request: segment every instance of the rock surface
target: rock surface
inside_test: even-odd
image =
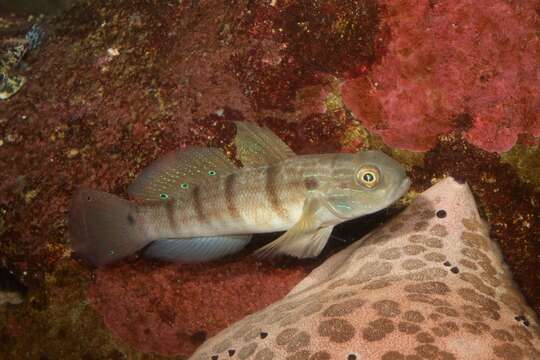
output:
[[[456,8],[468,2],[431,2],[405,2],[396,12],[392,2],[367,0],[293,1],[189,1],[89,0],[41,23],[47,34],[41,47],[27,56],[15,72],[29,79],[21,91],[0,106],[0,264],[27,290],[21,304],[0,306],[0,352],[10,358],[161,359],[163,354],[186,358],[197,345],[229,324],[274,302],[330,255],[355,240],[402,208],[402,204],[372,217],[339,226],[334,234],[347,241],[333,241],[318,260],[302,262],[283,259],[268,263],[256,262],[248,254],[276,235],[261,239],[239,256],[203,266],[174,266],[138,260],[95,272],[72,256],[66,221],[69,200],[78,186],[83,185],[125,196],[127,187],[142,168],[163,154],[182,146],[204,145],[221,147],[234,156],[232,120],[255,121],[273,130],[298,153],[353,152],[367,148],[383,150],[408,165],[413,183],[411,195],[429,188],[433,182],[448,175],[469,183],[482,213],[489,221],[491,238],[499,243],[518,284],[535,310],[540,313],[540,242],[540,202],[537,139],[529,134],[518,137],[519,150],[502,160],[498,154],[482,150],[463,138],[473,122],[475,113],[459,114],[447,134],[420,126],[401,147],[418,149],[427,137],[437,145],[426,153],[413,153],[384,145],[401,133],[397,121],[386,135],[371,126],[371,117],[352,115],[341,83],[380,72],[382,65],[396,62],[395,41],[418,50],[415,56],[429,52],[430,43],[440,68],[477,77],[467,63],[444,57],[451,41],[443,31],[430,37],[425,27],[409,27],[435,18],[447,27],[458,15]],[[507,34],[482,45],[483,60],[492,45],[495,57],[505,55],[505,67],[481,78],[489,85],[470,92],[441,82],[441,89],[471,98],[471,110],[490,109],[473,103],[472,99],[505,99],[491,114],[520,108],[497,83],[512,59],[524,66],[515,77],[505,75],[503,84],[514,84],[518,102],[534,77],[522,82],[536,58],[524,56],[535,50],[537,35],[514,52],[500,52],[503,43],[517,44],[539,16],[529,1],[496,3],[503,11],[492,16],[504,22]],[[0,25],[0,47],[9,46],[9,39],[23,36],[36,18],[2,18]],[[437,105],[421,101],[435,86],[430,76],[416,99],[407,98],[394,109],[418,113]],[[388,66],[388,79],[409,80],[425,75],[425,65],[432,57],[422,58],[408,73]],[[484,24],[483,7],[471,14],[466,6],[459,24]],[[433,129],[448,123],[448,112],[441,107],[441,118],[433,118]],[[511,135],[522,118],[518,116],[507,121]],[[469,32],[461,40],[470,42]],[[417,39],[431,40],[422,45]]]

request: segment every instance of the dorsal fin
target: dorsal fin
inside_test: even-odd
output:
[[[234,140],[237,151],[237,156],[244,166],[249,167],[255,167],[275,163],[296,155],[283,141],[270,130],[266,128],[262,128],[253,123],[241,122],[235,121],[237,132]]]
[[[128,192],[131,197],[140,201],[165,200],[170,198],[181,199],[186,190],[192,187],[196,184],[199,185],[210,181],[214,181],[217,177],[226,175],[236,170],[236,167],[220,149],[194,146],[183,150],[174,151],[153,162],[146,168],[142,172],[128,188]]]

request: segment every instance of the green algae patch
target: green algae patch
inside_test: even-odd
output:
[[[511,165],[519,176],[523,182],[530,184],[540,191],[540,144],[530,146],[518,144],[509,151],[505,153],[501,154],[502,161]]]
[[[404,165],[409,172],[414,166],[423,166],[424,162],[425,152],[415,152],[397,148],[393,148],[385,144],[380,136],[375,134],[371,134],[370,139],[370,148],[379,150],[383,151]]]

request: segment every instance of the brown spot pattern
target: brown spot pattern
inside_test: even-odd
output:
[[[253,342],[254,343],[251,343],[242,347],[238,353],[238,358],[241,360],[247,359],[249,357],[255,353],[257,346],[257,344]]]
[[[414,234],[410,236],[409,235],[408,241],[414,243],[422,243],[427,237],[423,235],[418,234]]]
[[[445,337],[459,330],[458,326],[455,322],[451,321],[441,323],[437,326],[431,329],[434,335],[435,335],[439,337]]]
[[[363,329],[363,338],[367,341],[378,341],[384,338],[388,334],[394,331],[395,327],[391,319],[383,318],[378,319],[369,322],[368,327]]]
[[[400,314],[399,304],[397,302],[390,300],[381,300],[372,304],[372,308],[374,308],[379,316],[388,317],[394,317]]]
[[[429,304],[433,305],[433,299],[429,296],[425,294],[414,293],[412,294],[408,294],[407,297],[408,300],[413,302],[417,302]]]
[[[414,229],[415,231],[420,232],[424,231],[428,228],[429,224],[427,221],[421,221],[416,223],[415,222]]]
[[[465,218],[463,220],[462,218],[462,223],[467,230],[472,231],[477,231],[480,229],[480,225],[477,220]]]
[[[465,300],[479,305],[491,309],[498,311],[500,310],[500,306],[497,302],[486,297],[478,293],[474,289],[466,288],[461,288],[457,290],[457,291],[460,296]]]
[[[271,360],[274,358],[274,354],[272,350],[268,348],[264,348],[257,352],[257,353],[255,356],[255,360]]]
[[[433,281],[429,282],[426,282],[418,284],[410,284],[405,286],[404,289],[407,292],[425,294],[433,294],[442,295],[446,294],[451,291],[448,286],[442,282]]]
[[[433,280],[447,276],[448,272],[444,270],[439,268],[429,268],[421,270],[411,273],[405,275],[404,278],[408,280],[420,281],[424,281]]]
[[[470,247],[484,250],[488,250],[489,248],[488,243],[488,239],[485,237],[479,234],[471,232],[465,231],[463,231],[461,235],[462,243],[466,246]]]
[[[383,250],[379,255],[380,258],[382,259],[389,260],[398,259],[401,255],[401,249],[397,247],[393,247],[395,248],[391,248]]]
[[[378,289],[380,289],[391,285],[392,283],[393,282],[389,279],[379,279],[371,282],[364,286],[363,289],[373,290]]]
[[[533,337],[531,333],[526,329],[519,325],[512,325],[511,328],[513,333],[515,337],[522,341],[528,341],[533,339]]]
[[[307,304],[302,310],[301,314],[305,317],[309,316],[318,312],[323,309],[323,304],[317,301],[315,301]]]
[[[484,281],[489,285],[493,287],[498,287],[501,283],[501,281],[496,278],[493,274],[488,274],[485,272],[480,273],[480,275],[483,281]],[[491,267],[491,265],[487,265],[490,267]]]
[[[430,233],[432,235],[442,237],[446,237],[448,234],[448,232],[445,226],[440,224],[437,224],[432,227],[431,226]]]
[[[310,352],[306,350],[302,350],[286,357],[286,360],[309,360],[310,354]]]
[[[288,343],[292,338],[298,331],[298,329],[294,328],[289,328],[280,332],[276,338],[276,344],[282,346]]]
[[[473,248],[465,248],[461,250],[462,254],[471,259],[475,260],[480,267],[485,271],[487,275],[494,276],[497,274],[496,269],[491,265],[491,261],[488,256],[481,251],[477,249]]]
[[[355,334],[355,330],[353,326],[346,320],[342,319],[330,319],[320,322],[318,327],[318,331],[319,335],[323,337],[327,337],[333,342],[340,343],[344,343],[352,339]]]
[[[436,213],[434,210],[426,209],[421,212],[420,215],[419,215],[421,219],[425,220],[429,220],[435,217]]]
[[[446,256],[440,253],[435,252],[431,252],[429,253],[424,255],[424,258],[429,261],[436,262],[442,262],[446,260]]]
[[[422,261],[418,259],[407,259],[401,263],[401,267],[406,270],[411,271],[409,270],[414,270],[419,269],[427,265]]]
[[[425,247],[424,247],[420,245],[407,245],[403,247],[403,250],[406,255],[416,255],[426,250]]]
[[[351,313],[356,309],[362,306],[366,301],[359,299],[352,299],[341,303],[335,304],[330,305],[323,313],[323,315],[329,317],[344,316]]]
[[[435,341],[434,337],[432,336],[427,332],[424,331],[419,333],[416,336],[417,341],[423,343],[431,343]]]
[[[302,331],[298,332],[298,329],[293,328],[289,328],[282,331],[276,338],[276,344],[282,346],[286,345],[286,351],[291,353],[299,350],[310,345],[310,335],[306,331]]]
[[[423,315],[419,311],[411,310],[410,311],[406,311],[403,315],[403,319],[412,322],[419,323],[424,321],[425,319]]]
[[[308,359],[311,360],[330,360],[331,358],[330,354],[328,352],[324,351],[319,351],[315,353]]]
[[[484,333],[485,332],[490,330],[490,327],[486,324],[482,322],[475,322],[473,323],[464,323],[463,322],[462,327],[469,332],[474,335],[480,335]]]
[[[398,325],[398,330],[407,334],[412,334],[416,333],[421,330],[421,327],[418,325],[413,323],[407,322],[399,322]]]
[[[434,310],[437,311],[439,313],[452,317],[458,317],[459,315],[458,311],[455,310],[455,309],[448,307],[439,307]]]
[[[491,297],[495,297],[495,291],[493,288],[486,286],[482,280],[474,274],[466,272],[464,272],[460,274],[460,278],[465,281],[471,283],[474,287],[477,290]]]
[[[381,358],[381,360],[405,360],[405,355],[404,355],[397,351],[391,351],[384,353]]]
[[[429,247],[434,248],[443,248],[443,244],[442,240],[438,238],[431,237],[424,240],[424,244]]]
[[[502,341],[512,342],[514,341],[514,337],[507,331],[503,329],[496,329],[491,331],[491,335],[496,339]]]
[[[379,277],[386,275],[391,272],[392,268],[392,264],[388,262],[369,262],[362,266],[354,277],[354,278],[348,281],[348,285],[356,285],[361,284],[370,280],[374,278]]]
[[[441,321],[440,320],[444,317],[440,314],[436,313],[431,313],[428,317],[429,319],[434,321],[435,322]]]
[[[519,346],[511,344],[505,343],[506,344],[497,345],[493,347],[493,350],[496,356],[503,359],[508,360],[519,360],[523,359],[524,355],[522,350]]]
[[[476,270],[478,269],[477,265],[473,262],[469,260],[465,259],[462,259],[458,262],[465,267],[466,267],[472,270]]]
[[[421,356],[427,359],[435,359],[439,351],[439,349],[437,346],[429,344],[424,344],[426,345],[421,345],[415,348],[415,351]]]
[[[462,310],[463,308],[465,318],[469,320],[474,322],[477,321],[483,321],[484,317],[482,313],[474,306],[470,305],[462,305]]]

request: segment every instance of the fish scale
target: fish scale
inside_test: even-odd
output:
[[[282,165],[252,169],[242,169],[237,173],[215,179],[215,183],[200,186],[200,193],[204,194],[203,206],[201,210],[204,214],[203,222],[197,215],[197,203],[193,198],[193,191],[188,194],[184,202],[175,204],[174,209],[180,228],[173,228],[163,220],[167,217],[167,207],[165,201],[159,209],[152,205],[147,207],[141,204],[140,209],[147,221],[147,231],[152,233],[152,237],[161,238],[202,236],[221,235],[233,233],[240,234],[248,234],[256,232],[270,232],[286,230],[298,219],[305,198],[306,188],[302,180],[288,176],[283,177],[273,185],[272,189],[281,205],[291,217],[280,217],[273,206],[266,188],[266,184],[270,168],[278,169],[279,172],[285,172]],[[234,217],[227,205],[226,181],[229,176],[236,177],[232,199],[238,212],[238,217]],[[288,168],[296,166],[287,163]]]
[[[217,178],[215,182],[201,185],[199,192],[203,197],[200,212],[204,213],[204,220],[198,216],[197,204],[192,191],[186,195],[185,202],[176,202],[174,206],[175,217],[182,226],[178,228],[172,228],[160,220],[166,218],[167,208],[165,202],[160,209],[152,205],[146,209],[141,205],[141,210],[148,220],[147,227],[155,238],[185,237],[236,234],[249,234],[259,232],[271,232],[287,230],[298,220],[307,194],[306,179],[312,177],[322,181],[338,183],[351,174],[351,169],[344,166],[339,170],[340,176],[336,176],[335,162],[348,163],[352,155],[346,154],[316,155],[299,156],[274,165],[257,168],[245,168],[227,176]],[[226,180],[232,175],[235,179],[232,199],[239,216],[234,218],[227,204]],[[276,180],[267,189],[269,174],[273,172],[277,173]]]
[[[335,225],[382,209],[390,205],[406,192],[410,184],[403,167],[393,159],[378,151],[366,151],[355,154],[327,154],[295,155],[282,140],[268,130],[249,123],[235,122],[237,133],[234,141],[239,159],[244,166],[238,169],[218,148],[193,147],[169,153],[148,166],[128,189],[132,202],[98,191],[82,189],[75,195],[70,211],[70,232],[74,251],[94,265],[102,265],[114,262],[145,247],[144,255],[166,261],[196,262],[213,260],[241,250],[255,233],[286,231],[281,236],[255,252],[260,256],[272,256],[282,254],[303,258],[316,256],[322,251]]]

